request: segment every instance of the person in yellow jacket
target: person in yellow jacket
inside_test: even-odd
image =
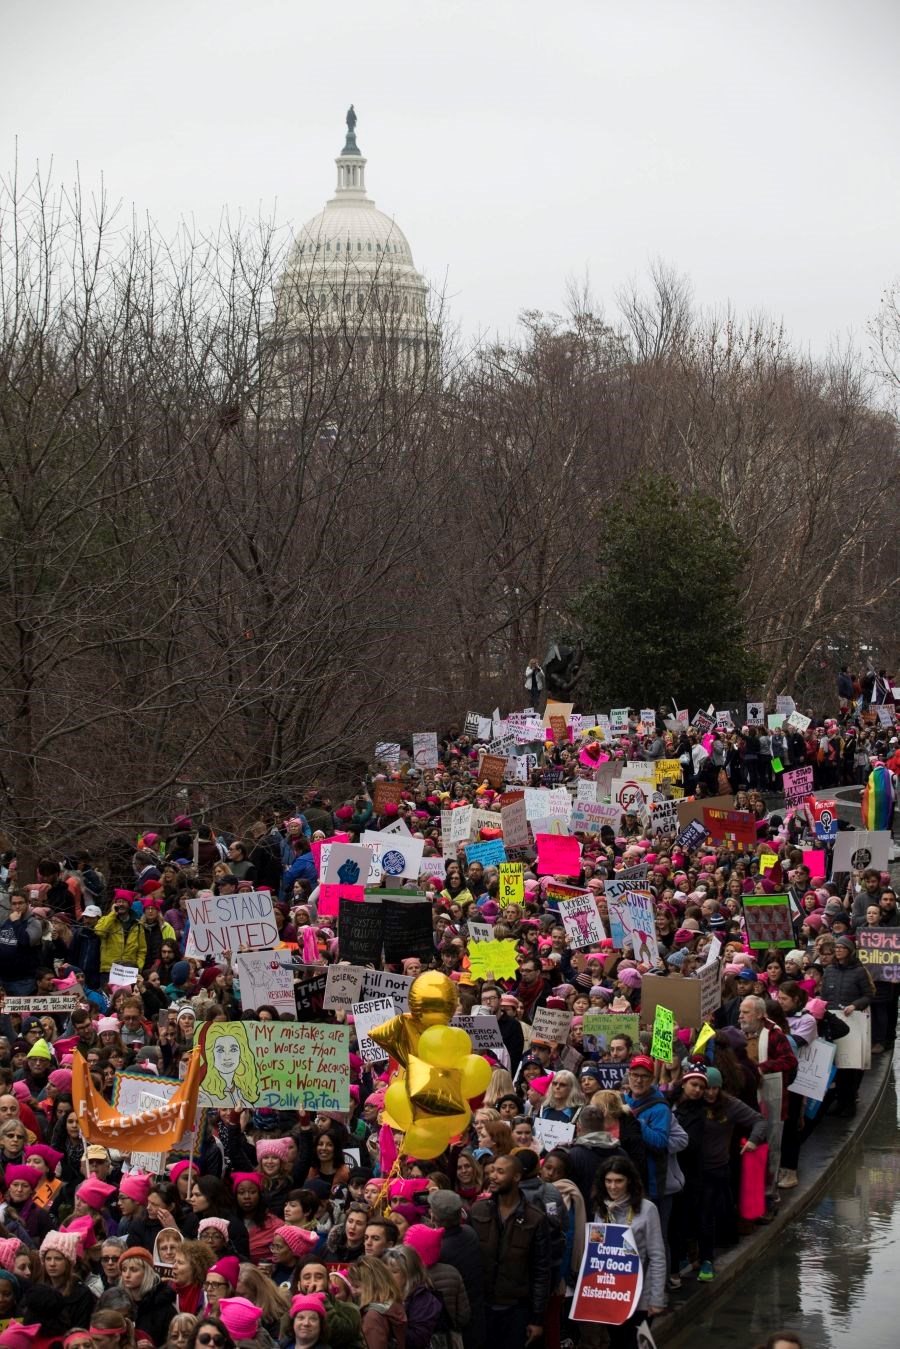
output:
[[[146,930],[132,909],[133,896],[129,891],[115,890],[111,911],[98,920],[94,929],[100,940],[100,966],[102,974],[108,976],[112,964],[117,963],[143,968],[146,962],[147,942]]]

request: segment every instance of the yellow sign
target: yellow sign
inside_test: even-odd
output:
[[[493,941],[473,943],[469,948],[470,974],[473,979],[486,978],[490,975],[495,979],[514,978],[518,975],[518,968],[515,942],[511,940],[491,940]]]
[[[775,853],[767,852],[760,855],[760,859],[759,870],[761,875],[765,875],[770,870],[778,863],[778,858]]]
[[[501,909],[511,903],[522,905],[524,901],[524,875],[522,863],[501,863],[499,867],[499,889],[498,898]]]
[[[672,782],[681,785],[682,781],[682,767],[679,759],[661,759],[654,762],[654,780],[656,785],[665,782]]]
[[[695,1055],[702,1053],[705,1046],[715,1035],[715,1030],[707,1023],[704,1024],[699,1033],[692,1049],[691,1053]]]

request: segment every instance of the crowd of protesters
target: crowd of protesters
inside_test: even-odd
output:
[[[873,981],[855,953],[859,927],[900,925],[890,874],[872,870],[813,884],[803,850],[820,847],[804,809],[777,809],[774,765],[813,764],[819,786],[864,779],[873,763],[900,767],[894,726],[871,725],[848,695],[834,720],[816,717],[805,734],[741,727],[705,737],[691,729],[639,728],[635,714],[611,751],[623,761],[680,759],[685,796],[729,793],[756,818],[757,846],[741,851],[704,842],[688,851],[671,837],[650,838],[636,813],[598,835],[585,835],[578,876],[540,877],[525,858],[523,903],[499,906],[498,873],[442,846],[441,813],[471,803],[495,814],[499,831],[500,794],[478,778],[479,746],[455,729],[442,737],[438,766],[417,770],[403,746],[398,762],[376,763],[357,793],[342,801],[316,791],[264,813],[239,837],[185,817],[102,849],[42,859],[34,876],[20,876],[11,853],[0,871],[0,985],[8,998],[77,993],[72,1013],[0,1014],[0,1334],[0,1346],[131,1349],[139,1344],[208,1349],[332,1346],[336,1349],[458,1349],[636,1343],[637,1327],[689,1281],[712,1282],[719,1253],[777,1212],[781,1196],[802,1178],[804,1147],[825,1116],[855,1112],[862,1071],[840,1069],[821,1104],[789,1091],[802,1047],[843,1036],[852,1017],[871,1017],[874,1055],[892,1049],[896,1029],[898,984]],[[378,1143],[388,1074],[351,1053],[351,1110],[314,1116],[265,1109],[204,1112],[192,1152],[163,1157],[155,1174],[82,1137],[74,1108],[71,1064],[80,1053],[107,1101],[121,1072],[178,1079],[202,1021],[278,1018],[274,1007],[244,1012],[230,955],[203,963],[187,956],[187,899],[203,891],[269,890],[275,898],[280,943],[295,951],[298,1018],[345,1019],[304,988],[342,954],[335,919],[318,916],[319,877],[312,843],[340,832],[352,838],[399,822],[425,840],[425,857],[446,859],[439,876],[422,874],[416,887],[433,900],[433,966],[455,981],[461,1013],[496,1017],[503,1045],[469,1131],[434,1161],[407,1160],[387,1181]],[[701,1046],[697,1028],[678,1028],[671,1060],[652,1058],[649,1029],[599,1042],[582,1031],[588,1013],[639,1013],[645,976],[691,977],[715,940],[721,945],[722,1003]],[[573,951],[546,889],[557,880],[589,890],[606,920],[605,882],[641,866],[656,904],[659,963],[651,967],[606,940]],[[645,1269],[641,1302],[624,1326],[603,1329],[569,1318],[588,1220],[630,1225]],[[790,893],[795,913],[793,949],[749,950],[745,941],[742,897],[779,891]],[[517,945],[515,978],[474,980],[469,969],[469,923],[476,920]],[[577,743],[536,745],[531,784],[573,783],[587,773]],[[739,1203],[744,1168],[765,1143],[764,1210],[750,1220]],[[533,1035],[534,1013],[543,1006],[572,1013],[564,1044]],[[539,1120],[573,1126],[568,1142],[545,1148]],[[134,988],[109,984],[113,964],[140,970]],[[374,809],[379,782],[400,783],[400,800]],[[414,976],[429,963],[416,956],[401,963]],[[776,854],[777,866],[761,874],[761,854]]]

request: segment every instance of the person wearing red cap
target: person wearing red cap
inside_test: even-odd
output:
[[[647,1154],[649,1189],[650,1197],[659,1209],[664,1238],[667,1224],[668,1210],[665,1191],[668,1168],[668,1147],[671,1128],[671,1112],[665,1098],[654,1083],[654,1065],[651,1057],[639,1054],[633,1057],[629,1065],[624,1099],[640,1126]]]

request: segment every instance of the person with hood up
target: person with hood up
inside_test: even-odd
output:
[[[611,1157],[627,1155],[620,1141],[606,1129],[604,1110],[590,1104],[582,1109],[575,1127],[575,1141],[568,1150],[569,1179],[578,1189],[586,1208],[590,1204],[596,1176],[600,1165]]]

